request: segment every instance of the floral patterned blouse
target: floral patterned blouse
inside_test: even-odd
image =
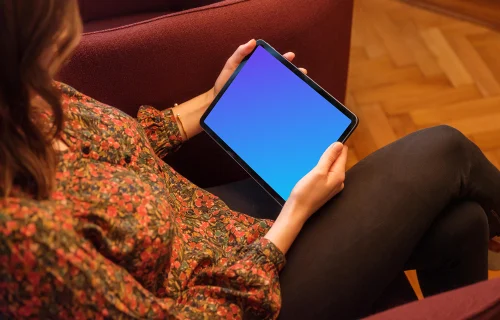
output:
[[[190,182],[160,159],[179,147],[182,141],[175,119],[170,110],[160,111],[149,106],[142,106],[136,120],[116,109],[90,98],[63,84],[56,84],[61,90],[66,119],[61,139],[70,147],[65,151],[61,151],[57,174],[57,188],[49,200],[36,201],[21,192],[0,201],[0,317],[90,319],[152,318],[206,319],[277,318],[281,301],[278,274],[285,262],[284,255],[269,241],[263,238],[273,222],[255,218],[230,210],[222,200]]]

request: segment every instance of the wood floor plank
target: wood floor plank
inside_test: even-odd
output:
[[[446,37],[460,59],[478,86],[484,96],[494,96],[500,94],[500,86],[491,70],[466,36],[454,33],[447,33]]]
[[[500,278],[500,271],[491,271],[491,269],[488,273],[489,279]]]
[[[500,50],[500,33],[489,32],[482,34],[471,35],[467,37],[471,43],[490,69],[492,73],[495,77],[498,83],[500,80],[500,59],[498,58]]]
[[[447,105],[427,107],[422,109],[416,109],[409,112],[410,115],[415,124],[420,125],[431,125],[439,123],[446,123],[449,121],[467,118],[476,115],[487,115],[500,112],[500,96],[490,98],[486,99],[469,100]]]
[[[426,77],[430,77],[443,74],[441,67],[437,63],[436,59],[430,51],[425,45],[420,37],[418,36],[419,32],[413,20],[405,20],[400,24],[401,30],[401,35],[409,49],[411,50],[415,58],[417,64],[421,71]]]
[[[500,150],[500,128],[499,130],[483,132],[484,133],[472,134],[471,138],[481,149],[486,151],[498,149]]]
[[[350,59],[355,59],[355,60],[360,62],[365,61],[370,61],[364,47],[361,47],[351,46],[350,57]]]
[[[348,156],[347,160],[346,167],[347,170],[353,167],[359,160],[357,155],[355,149],[350,148],[348,151]]]
[[[471,76],[464,66],[463,64],[454,51],[450,46],[448,42],[442,33],[438,28],[431,28],[426,30],[421,31],[421,35],[428,48],[432,51],[437,58],[439,64],[455,87],[463,85],[472,84],[473,80]]]
[[[499,152],[494,150],[492,151],[487,151],[485,152],[485,156],[487,157],[490,162],[498,168],[500,168],[500,161]]]
[[[415,60],[411,51],[405,44],[400,41],[402,37],[398,27],[394,23],[386,13],[381,12],[375,16],[376,22],[375,28],[383,42],[387,50],[393,61],[397,67],[401,67],[408,66],[414,64]]]
[[[481,94],[475,84],[466,86],[463,86],[459,89],[452,87],[447,80],[439,79],[428,80],[422,81],[418,79],[414,81],[402,81],[399,83],[378,87],[364,88],[362,91],[355,88],[350,91],[360,104],[368,104],[379,103],[383,105],[385,111],[391,115],[406,113],[419,108],[424,108],[437,107],[462,101],[469,101],[475,99],[480,98]]]
[[[464,101],[470,101],[481,98],[481,94],[475,84],[473,85],[463,86],[459,89],[447,85],[441,86],[429,87],[428,90],[424,90],[424,86],[416,84],[421,90],[414,89],[416,90],[411,94],[399,96],[392,99],[382,99],[384,108],[387,113],[391,115],[395,115],[403,113],[407,113],[422,108],[437,108],[451,104],[458,103]]]
[[[447,0],[403,0],[411,4],[418,5],[442,13],[455,17],[469,20],[476,23],[480,23],[489,27],[500,30],[500,3],[496,0],[479,0],[469,1]]]
[[[477,35],[486,33],[490,33],[492,31],[482,26],[477,25],[459,20],[450,20],[449,22],[439,27],[443,32],[460,34],[466,36],[473,35]]]
[[[408,114],[399,114],[401,115],[397,115],[388,117],[390,125],[392,128],[397,137],[400,138],[405,136],[413,132],[418,130],[419,128],[413,121],[410,115]]]
[[[387,50],[382,41],[374,29],[372,25],[364,23],[358,25],[356,33],[359,38],[363,39],[363,44],[367,53],[370,58],[376,58],[381,57],[387,54]],[[354,19],[361,21],[365,21],[370,18],[370,13],[365,10],[361,8],[360,10],[355,10],[354,15]],[[361,4],[363,2],[357,1]]]
[[[397,137],[393,130],[385,113],[380,105],[375,104],[373,105],[367,105],[361,106],[362,113],[365,119],[367,119],[367,125],[370,132],[378,148],[384,147],[386,145],[396,140]]]
[[[359,27],[357,28],[352,28],[351,31],[351,49],[364,46],[366,41],[363,36]],[[355,19],[356,15],[357,15],[359,10],[358,7],[360,6],[355,6],[353,10],[353,19]]]
[[[418,79],[414,79],[407,81],[402,81],[382,86],[379,86],[358,90],[355,86],[351,92],[352,92],[357,102],[362,105],[367,104],[386,102],[390,104],[400,104],[411,103],[416,101],[423,96],[442,93],[440,92],[451,88],[449,81],[445,78],[433,79],[426,79],[422,74]]]
[[[422,77],[420,69],[416,66],[412,66],[401,68],[392,68],[393,64],[389,57],[382,57],[377,59],[370,59],[361,61],[355,65],[351,66],[349,80],[352,90],[360,91],[364,91],[365,88],[371,88],[400,83],[400,82]],[[380,75],[381,73],[385,75],[382,78]]]
[[[414,7],[410,9],[407,5],[403,10],[408,12],[405,14],[418,23],[417,24],[418,28],[422,30],[436,27],[440,28],[445,26],[449,24],[453,19],[449,19],[449,18],[442,15],[436,14],[427,10],[418,7]],[[382,6],[385,1],[381,1],[377,3]]]
[[[371,133],[367,126],[369,119],[365,118],[352,95],[348,94],[346,98],[346,106],[356,114],[359,118],[359,124],[357,128],[354,132],[350,139],[350,141],[354,147],[358,159],[360,160],[373,152],[378,148]]]
[[[410,283],[414,289],[418,299],[421,300],[424,298],[424,297],[420,288],[417,275],[415,270],[407,270],[409,271],[405,271],[405,273]]]
[[[499,112],[487,115],[485,115],[463,119],[455,119],[448,121],[448,124],[461,131],[467,135],[471,135],[490,131],[494,131],[499,128],[500,120],[500,109]]]

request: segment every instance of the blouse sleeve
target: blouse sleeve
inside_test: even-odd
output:
[[[182,145],[183,139],[174,114],[170,108],[162,111],[160,111],[150,106],[141,106],[138,113],[137,119],[144,129],[149,140],[156,154],[161,158],[165,157],[170,152],[175,150]]]
[[[20,226],[14,220],[0,219],[0,313],[16,319],[33,318],[104,319],[158,319],[163,318],[184,319],[245,318],[249,317],[266,318],[277,318],[280,306],[278,271],[284,264],[283,254],[269,241],[261,239],[241,249],[234,257],[216,267],[208,268],[194,279],[177,298],[159,298],[143,287],[125,270],[99,254],[90,243],[83,238],[74,236],[74,231],[64,222],[45,222],[33,219],[26,225]]]

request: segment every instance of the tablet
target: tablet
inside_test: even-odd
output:
[[[359,123],[357,117],[350,111],[264,41],[258,40],[255,50],[245,58],[201,118],[200,126],[282,206],[287,200],[295,184],[315,166],[327,147],[336,141],[345,142]]]

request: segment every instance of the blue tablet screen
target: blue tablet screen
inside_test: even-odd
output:
[[[258,46],[246,63],[205,120],[205,124],[209,127],[270,186],[286,201],[294,185],[317,164],[320,157],[329,145],[338,140],[352,121],[262,47]]]

